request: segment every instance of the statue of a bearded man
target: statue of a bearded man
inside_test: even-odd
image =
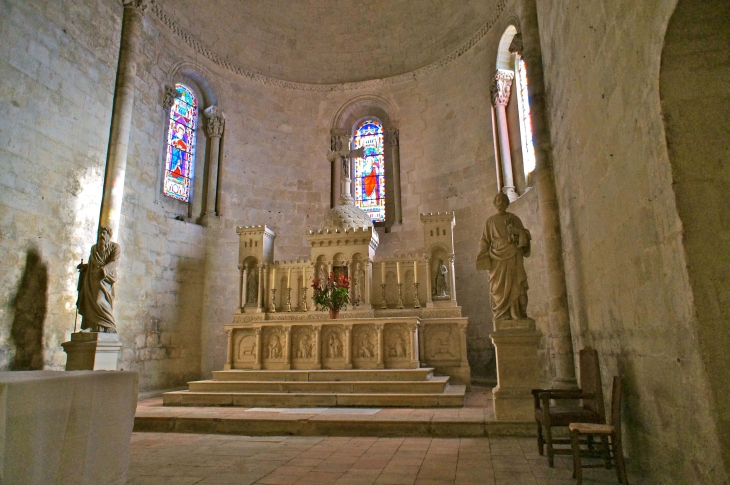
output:
[[[506,211],[510,199],[501,192],[494,197],[494,205],[498,212],[487,220],[480,244],[480,249],[476,264],[477,270],[488,270],[489,274],[491,305],[494,321],[503,320],[517,320],[526,318],[528,282],[522,258],[530,256],[530,233],[523,225],[519,217]]]
[[[115,293],[115,284],[117,280],[117,266],[121,251],[119,245],[111,241],[112,229],[106,225],[99,228],[97,245],[92,246],[88,264],[80,264],[76,267],[80,271],[77,306],[79,312],[82,316],[81,329],[86,332],[99,332],[116,333],[115,318],[113,312]]]

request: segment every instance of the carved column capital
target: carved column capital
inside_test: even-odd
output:
[[[499,69],[496,72],[492,81],[491,91],[492,101],[495,106],[506,106],[509,100],[512,82],[514,78],[514,71]]]
[[[262,332],[262,327],[255,327],[253,328],[255,335],[260,336]]]
[[[395,128],[390,128],[388,129],[387,130],[387,137],[389,145],[395,147],[395,146],[399,146],[399,129]]]
[[[204,110],[204,115],[207,119],[206,128],[207,135],[210,137],[217,137],[219,138],[223,135],[225,120],[220,110],[216,105],[212,105]]]
[[[522,37],[521,33],[515,34],[511,43],[509,46],[508,51],[513,54],[518,54],[516,55],[522,56],[523,48],[523,44]]]
[[[330,151],[335,152],[340,152],[349,150],[350,138],[345,131],[341,130],[331,130],[331,142]]]
[[[155,0],[122,0],[122,5],[126,8],[136,9],[138,11],[143,15],[147,9]]]
[[[169,111],[174,103],[175,99],[180,98],[182,95],[177,89],[174,85],[165,85],[162,105],[166,112],[170,112]]]

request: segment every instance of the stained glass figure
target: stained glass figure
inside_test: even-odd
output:
[[[355,131],[353,139],[354,149],[363,147],[364,151],[363,157],[355,158],[355,204],[368,214],[373,222],[385,222],[385,168],[384,145],[384,132],[382,124],[377,119],[367,119],[358,125]]]
[[[192,91],[182,84],[176,84],[176,88],[180,95],[174,102],[170,111],[167,139],[165,172],[163,190],[164,195],[186,202],[190,202],[190,191],[196,144],[196,131],[198,111],[198,102]]]
[[[520,112],[520,127],[523,155],[523,165],[526,178],[533,172],[536,166],[536,162],[533,143],[533,136],[528,91],[528,82],[525,62],[520,56],[516,56],[517,79],[519,96],[518,97],[518,104]]]

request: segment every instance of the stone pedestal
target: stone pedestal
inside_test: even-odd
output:
[[[539,381],[537,355],[540,333],[536,331],[535,322],[530,318],[520,320],[504,320],[495,322],[495,332],[490,335],[496,350],[498,386],[493,389],[493,397],[496,420],[523,421],[534,421],[534,406],[531,389],[538,387]]]
[[[122,345],[119,339],[119,335],[114,333],[78,332],[71,334],[71,341],[62,344],[64,350],[67,354],[67,358],[66,371],[85,370],[117,370],[117,364],[118,358]]]

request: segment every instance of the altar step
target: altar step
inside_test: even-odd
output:
[[[433,376],[433,368],[419,369],[343,370],[301,370],[269,371],[237,370],[214,372],[214,379],[190,382],[188,391],[170,392],[163,394],[163,405],[168,406],[226,406],[259,407],[459,407],[463,405],[466,385],[449,385],[449,376]]]

